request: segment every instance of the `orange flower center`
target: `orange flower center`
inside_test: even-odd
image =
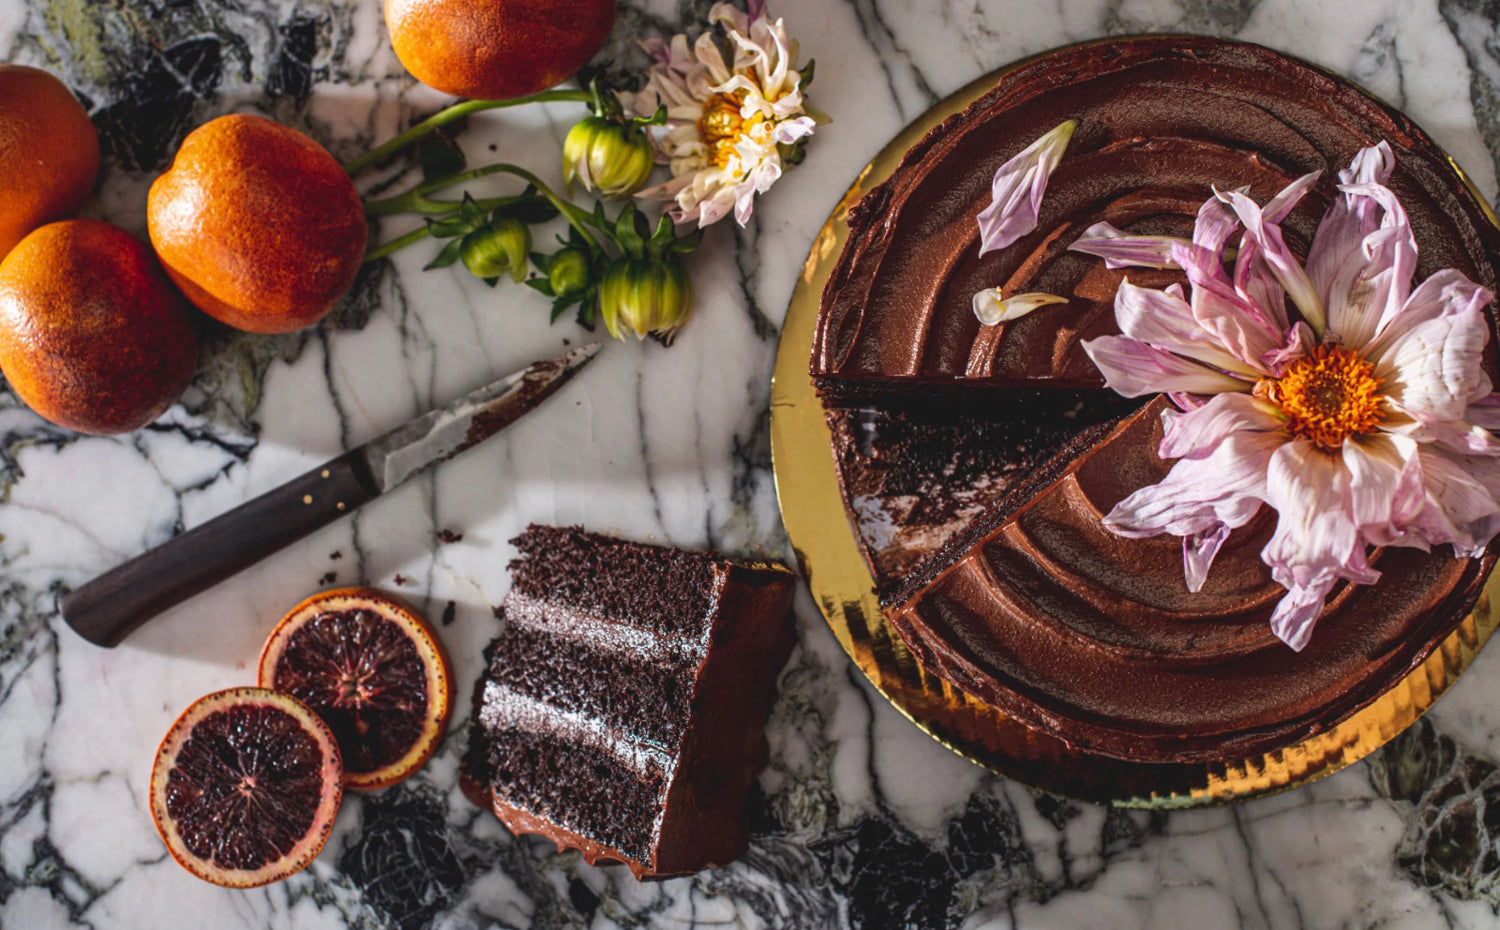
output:
[[[1292,364],[1280,379],[1260,381],[1256,386],[1255,395],[1276,404],[1287,418],[1286,426],[1290,434],[1308,439],[1329,452],[1339,449],[1346,438],[1353,435],[1374,432],[1380,422],[1381,385],[1374,372],[1374,366],[1352,350],[1321,342],[1310,353]]]
[[[703,103],[703,112],[697,124],[701,140],[710,151],[716,164],[724,167],[732,155],[734,144],[744,132],[744,121],[741,115],[741,106],[746,94],[743,90],[732,93],[714,93]]]

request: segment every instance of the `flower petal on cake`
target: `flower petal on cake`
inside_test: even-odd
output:
[[[1071,137],[1078,124],[1078,120],[1069,120],[1060,124],[1004,163],[993,176],[991,202],[977,217],[981,244],[980,255],[1008,246],[1037,227],[1040,205],[1052,172],[1060,161]]]
[[[1069,303],[1067,298],[1047,293],[1035,292],[1015,295],[1004,299],[1000,288],[989,288],[976,293],[972,300],[973,311],[980,323],[987,326],[1018,319],[1043,306]]]
[[[1245,228],[1242,250],[1247,242],[1253,242],[1268,268],[1307,322],[1320,334],[1326,326],[1326,315],[1321,299],[1315,290],[1304,268],[1297,261],[1285,243],[1279,225],[1265,220],[1261,207],[1245,195],[1232,190],[1218,195],[1233,208]]]
[[[1281,446],[1270,458],[1266,479],[1266,501],[1279,513],[1276,529],[1261,553],[1275,581],[1289,590],[1271,617],[1273,631],[1296,651],[1305,646],[1328,591],[1340,577],[1366,585],[1378,579],[1379,573],[1369,567],[1352,510],[1351,475],[1342,458],[1325,452],[1305,440],[1295,439]]]
[[[1118,287],[1114,301],[1116,322],[1125,336],[1147,343],[1216,368],[1237,373],[1254,379],[1266,374],[1257,367],[1252,367],[1220,346],[1212,333],[1204,331],[1188,302],[1182,296],[1180,287],[1175,285],[1163,291],[1135,286],[1125,279]]]
[[[1250,521],[1264,501],[1268,461],[1285,440],[1272,432],[1240,431],[1228,434],[1207,457],[1178,460],[1162,481],[1139,489],[1117,504],[1103,520],[1105,527],[1122,536],[1140,538],[1166,533],[1189,536],[1216,530],[1221,525],[1234,529]]]
[[[1357,437],[1345,442],[1341,451],[1342,461],[1350,476],[1351,515],[1365,544],[1381,546],[1391,544],[1406,534],[1406,525],[1423,510],[1425,496],[1416,442],[1409,439],[1377,434]]]
[[[1100,222],[1086,229],[1082,235],[1069,246],[1069,250],[1091,255],[1103,259],[1107,268],[1144,267],[1158,269],[1175,269],[1179,267],[1172,257],[1173,244],[1186,240],[1165,236],[1138,236],[1125,233],[1107,222]]]
[[[1282,428],[1273,406],[1247,393],[1222,393],[1213,396],[1200,406],[1172,417],[1157,451],[1162,459],[1202,458],[1210,454],[1229,436],[1240,431],[1270,432]]]
[[[1235,356],[1254,367],[1266,353],[1281,346],[1284,338],[1285,321],[1248,300],[1236,289],[1222,269],[1222,253],[1195,244],[1174,246],[1174,258],[1187,274],[1192,290],[1190,304],[1199,325]]]
[[[1195,594],[1201,590],[1213,562],[1220,548],[1231,532],[1231,528],[1220,523],[1214,528],[1183,538],[1184,575],[1187,589]]]
[[[1162,392],[1184,392],[1194,394],[1215,394],[1231,391],[1250,391],[1252,382],[1236,378],[1153,346],[1123,336],[1101,336],[1080,344],[1103,375],[1109,388],[1124,396],[1135,397]]]
[[[1376,362],[1375,372],[1390,399],[1411,415],[1425,421],[1460,421],[1470,404],[1489,394],[1491,386],[1481,367],[1484,350],[1490,334],[1488,322],[1480,311],[1453,314],[1429,320],[1395,337]]]

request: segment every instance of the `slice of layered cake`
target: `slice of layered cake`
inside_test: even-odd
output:
[[[775,677],[795,642],[790,608],[796,576],[779,564],[735,562],[719,555],[644,545],[565,528],[534,525],[514,541],[521,554],[511,565],[512,587],[503,604],[506,631],[488,650],[486,671],[478,685],[464,776],[469,797],[492,810],[513,832],[545,835],[563,849],[578,849],[589,863],[611,860],[627,863],[637,878],[661,878],[725,864],[741,855],[746,845],[745,804],[751,783],[769,756],[763,729],[769,714]]]

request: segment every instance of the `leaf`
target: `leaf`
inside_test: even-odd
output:
[[[686,254],[696,249],[702,241],[703,231],[701,227],[695,229],[689,234],[675,239],[671,246],[671,250],[679,254]]]
[[[614,238],[625,254],[637,258],[642,257],[645,243],[645,239],[639,226],[644,221],[631,202],[627,202],[622,208],[614,226]]]
[[[542,276],[526,278],[522,283],[530,287],[548,297],[554,297],[556,296],[548,278]]]
[[[457,216],[436,220],[428,220],[429,234],[435,238],[450,238],[464,235],[471,231],[474,226]]]
[[[572,305],[581,299],[581,295],[573,295],[565,297],[558,298],[553,302],[550,315],[549,323],[555,324],[562,314]]]
[[[445,136],[435,135],[422,141],[418,146],[417,155],[424,181],[428,182],[443,178],[461,171],[466,167],[466,159],[461,149]]]
[[[529,225],[534,225],[550,221],[559,215],[559,210],[548,201],[540,197],[524,199],[497,209],[497,214],[503,211],[508,216]]]
[[[423,271],[451,266],[457,262],[461,253],[462,239],[453,239],[439,251],[436,257],[424,267]]]
[[[541,274],[545,275],[549,273],[552,256],[546,253],[534,252],[530,252],[530,258],[532,263],[538,270]]]
[[[466,223],[471,224],[471,228],[476,228],[485,223],[486,217],[485,213],[470,194],[465,192],[460,209],[460,216]]]
[[[492,288],[495,287],[499,279],[497,275],[496,277],[488,277],[480,279],[487,285]]]
[[[809,59],[801,70],[801,76],[798,86],[798,91],[805,91],[808,86],[813,82],[815,70],[815,59]]]

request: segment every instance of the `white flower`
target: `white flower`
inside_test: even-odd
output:
[[[669,164],[672,180],[640,192],[639,197],[676,202],[669,213],[678,224],[693,220],[704,227],[732,212],[743,227],[752,213],[754,197],[770,188],[784,171],[780,145],[790,145],[813,134],[816,122],[807,114],[800,87],[802,73],[792,68],[797,46],[788,39],[783,19],[770,20],[761,3],[752,2],[749,14],[723,2],[711,9],[710,22],[721,27],[732,51],[732,60],[726,62],[712,30],[703,34],[691,48],[685,35],[645,44],[657,61],[648,70],[646,87],[637,95],[621,94],[622,103],[640,117],[649,117],[664,105],[668,114],[664,134],[657,138],[659,158]]]
[[[1500,442],[1486,429],[1500,424],[1499,403],[1481,366],[1490,333],[1488,291],[1449,268],[1412,287],[1418,248],[1402,206],[1385,184],[1395,164],[1389,145],[1362,150],[1340,177],[1340,191],[1318,228],[1304,269],[1283,241],[1279,224],[1317,177],[1305,175],[1262,207],[1237,190],[1218,194],[1201,209],[1192,241],[1129,236],[1111,228],[1092,228],[1078,248],[1122,266],[1177,267],[1188,273],[1191,298],[1176,286],[1160,291],[1121,284],[1114,308],[1122,334],[1083,343],[1111,387],[1128,397],[1166,391],[1177,403],[1158,454],[1177,461],[1163,481],[1132,493],[1106,516],[1105,525],[1123,536],[1181,535],[1188,588],[1199,590],[1222,542],[1265,504],[1278,511],[1277,529],[1260,554],[1287,592],[1270,618],[1274,632],[1296,650],[1306,645],[1330,591],[1340,580],[1368,585],[1380,577],[1368,560],[1370,546],[1452,547],[1458,556],[1480,555],[1500,529]],[[1226,242],[1240,222],[1245,226],[1231,275],[1224,266]],[[1302,319],[1289,317],[1288,298]]]

